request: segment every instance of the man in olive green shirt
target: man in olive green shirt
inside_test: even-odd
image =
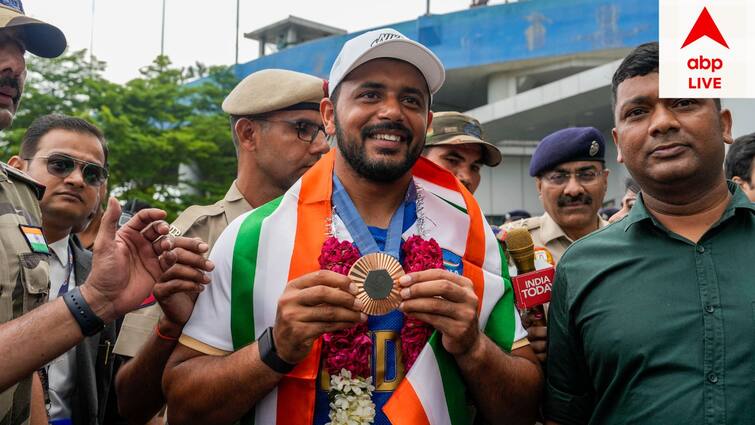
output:
[[[639,46],[622,63],[613,78],[615,124],[613,134],[620,158],[643,190],[629,214],[621,220],[575,242],[566,252],[557,267],[549,318],[549,357],[545,416],[549,424],[755,424],[755,337],[755,274],[751,273],[755,252],[755,207],[733,183],[727,183],[723,174],[724,143],[731,143],[731,116],[718,99],[663,99],[658,94],[658,43]]]

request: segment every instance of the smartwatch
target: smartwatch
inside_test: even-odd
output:
[[[258,340],[258,347],[261,359],[266,365],[276,372],[282,374],[286,374],[293,370],[297,365],[289,363],[279,357],[276,350],[273,338],[273,327],[268,327],[262,334]]]
[[[104,322],[94,312],[81,294],[79,286],[63,294],[64,302],[80,327],[83,335],[88,337],[96,334],[104,328]]]

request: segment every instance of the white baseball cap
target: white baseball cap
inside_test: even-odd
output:
[[[423,75],[427,83],[431,95],[436,93],[441,87],[445,79],[445,72],[443,64],[433,52],[423,45],[406,37],[395,29],[385,28],[367,32],[347,41],[342,48],[331,69],[329,77],[329,97],[347,75],[357,67],[371,60],[381,58],[389,58],[398,59],[409,63],[416,67]]]

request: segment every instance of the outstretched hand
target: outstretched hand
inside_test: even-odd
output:
[[[173,264],[175,254],[170,251],[172,244],[170,239],[162,237],[168,234],[169,226],[163,220],[167,213],[158,209],[145,209],[138,212],[122,227],[116,231],[116,224],[122,210],[116,199],[111,197],[104,215],[94,244],[93,267],[88,279],[82,289],[85,297],[98,316],[107,322],[123,315],[136,308],[149,296],[155,283],[163,272],[159,258],[161,254]]]

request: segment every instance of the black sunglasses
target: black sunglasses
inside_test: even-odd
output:
[[[31,161],[34,159],[43,159],[47,161],[47,171],[51,174],[57,177],[64,178],[70,175],[78,164],[80,167],[83,179],[88,185],[97,187],[102,185],[108,179],[108,172],[106,168],[97,164],[85,161],[63,154],[52,154],[48,156],[41,156],[30,158],[24,158],[24,160]]]

